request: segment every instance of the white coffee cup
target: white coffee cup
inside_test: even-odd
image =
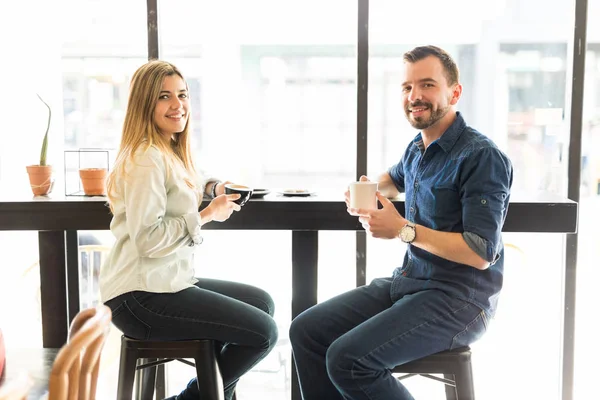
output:
[[[377,209],[377,200],[376,193],[378,189],[378,183],[369,181],[360,181],[358,182],[354,182],[349,185],[350,199],[350,208],[356,208],[368,210]]]

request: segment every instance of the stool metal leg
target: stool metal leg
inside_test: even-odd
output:
[[[161,364],[157,366],[156,381],[155,389],[156,391],[156,400],[163,400],[166,396],[166,382],[167,364]]]
[[[137,367],[143,364],[146,360],[147,359],[138,359],[136,365],[135,379],[134,390],[134,399],[137,400],[141,400],[142,384],[142,378],[143,374],[142,370],[138,370]]]
[[[157,367],[149,367],[138,370],[139,377],[138,381],[140,390],[138,400],[153,400],[154,396],[156,375],[157,371]],[[147,358],[142,361],[145,365],[145,363],[157,361],[157,358]]]
[[[121,349],[119,372],[118,380],[117,399],[120,400],[131,400],[132,398],[136,368],[137,358],[137,352],[133,349],[128,348],[122,344]]]
[[[459,369],[455,374],[456,387],[456,391],[458,400],[474,400],[475,398],[473,379],[471,363],[470,362],[460,363]]]
[[[446,400],[457,400],[457,396],[456,389],[455,387],[449,385],[445,385]],[[444,378],[450,380],[455,381],[455,375],[451,374],[444,374]]]
[[[204,400],[224,400],[224,391],[222,379],[215,353],[214,342],[206,340],[198,350],[194,357],[196,366],[197,376],[200,398]]]

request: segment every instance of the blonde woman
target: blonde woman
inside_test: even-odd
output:
[[[180,71],[172,64],[162,61],[151,61],[139,68],[133,76],[120,147],[116,162],[107,182],[107,192],[113,216],[110,228],[117,239],[100,273],[100,288],[103,301],[113,311],[113,323],[126,335],[135,339],[168,340],[215,339],[219,344],[219,363],[224,385],[226,399],[232,399],[238,379],[271,351],[277,340],[277,328],[273,318],[274,307],[272,297],[261,289],[234,282],[194,278],[193,251],[202,243],[201,226],[212,221],[224,221],[241,208],[234,202],[240,195],[224,195],[224,184],[214,180],[197,179],[190,152],[189,137],[190,104],[187,85]],[[198,399],[197,381],[193,379],[175,399]],[[210,204],[198,213],[202,193],[212,197]]]

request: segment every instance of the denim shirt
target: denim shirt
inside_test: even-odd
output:
[[[405,216],[408,221],[439,231],[462,233],[468,245],[491,264],[485,271],[445,259],[409,244],[402,265],[394,271],[391,298],[398,298],[402,295],[430,289],[443,291],[452,296],[477,305],[491,317],[495,314],[498,296],[503,284],[504,250],[501,233],[508,208],[513,172],[510,160],[491,140],[466,124],[461,114],[457,112],[455,121],[438,140],[432,142],[426,150],[420,132],[410,143],[399,163],[391,167],[388,172],[398,190],[405,193]]]

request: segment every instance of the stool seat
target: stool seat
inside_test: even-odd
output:
[[[224,400],[224,393],[222,379],[216,358],[215,349],[215,342],[211,340],[157,341],[136,340],[123,335],[121,339],[121,352],[117,400],[131,400],[136,373],[148,369],[148,374],[138,375],[138,381],[141,391],[141,399],[152,399],[156,389],[156,398],[165,398],[164,385],[155,387],[155,382],[157,367],[161,367],[164,363],[177,360],[195,367],[200,397],[207,400]],[[194,359],[194,363],[184,360],[184,358]],[[145,360],[138,366],[138,359]]]
[[[397,366],[391,370],[394,373],[405,373],[397,379],[401,380],[415,375],[419,375],[442,382],[446,385],[446,396],[447,400],[475,400],[471,361],[471,348],[467,346],[441,352]],[[430,374],[444,374],[443,379]]]

